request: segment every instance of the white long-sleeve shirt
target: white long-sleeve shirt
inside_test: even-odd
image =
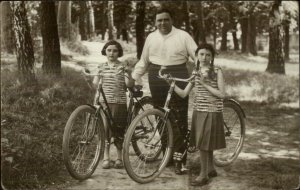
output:
[[[197,46],[195,42],[191,36],[186,32],[182,30],[178,29],[173,26],[171,31],[168,35],[163,35],[157,30],[149,34],[146,39],[140,61],[135,65],[134,71],[132,73],[132,78],[137,80],[146,73],[149,63],[152,63],[157,65],[166,66],[177,65],[182,64],[187,62],[190,56],[194,60],[196,50]]]

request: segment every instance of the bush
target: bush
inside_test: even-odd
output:
[[[2,94],[1,99],[2,106],[1,109],[1,151],[2,179],[3,185],[10,189],[21,188],[43,188],[42,184],[50,184],[50,179],[57,175],[64,167],[62,164],[62,158],[61,149],[63,132],[65,124],[71,112],[80,104],[91,103],[93,99],[94,91],[90,90],[83,78],[78,72],[70,69],[64,69],[61,78],[57,78],[44,75],[39,69],[37,73],[39,84],[38,88],[20,86],[16,81],[17,72],[1,72],[1,78],[2,82],[1,89]]]

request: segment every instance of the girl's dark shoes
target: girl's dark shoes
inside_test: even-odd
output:
[[[117,161],[113,161],[106,159],[104,160],[103,160],[102,164],[102,168],[105,169],[115,168],[116,169],[120,169],[124,167],[123,164],[122,160],[120,159],[115,160]]]
[[[203,186],[209,183],[209,178],[203,178],[199,180],[196,179],[194,180],[189,184],[192,186]]]
[[[209,172],[208,175],[209,178],[217,177],[218,175],[216,171],[217,170],[213,170]]]
[[[118,159],[115,161],[114,168],[119,169],[123,168],[123,163],[121,159]]]
[[[104,169],[108,169],[112,167],[113,166],[113,162],[108,159],[104,159],[106,160],[103,160],[102,164],[102,168]]]

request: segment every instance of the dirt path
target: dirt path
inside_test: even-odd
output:
[[[300,169],[298,161],[299,157],[299,152],[298,150],[300,142],[298,136],[299,112],[295,111],[279,110],[266,108],[262,109],[257,105],[245,103],[242,103],[247,115],[246,125],[247,127],[245,143],[242,151],[238,159],[230,166],[217,168],[219,176],[215,178],[207,185],[200,189],[224,190],[257,189],[290,189],[297,186],[299,173]],[[190,168],[189,172],[185,175],[178,176],[173,173],[173,167],[166,168],[160,176],[152,182],[147,184],[139,184],[131,180],[124,169],[113,169],[105,170],[99,165],[92,178],[82,182],[72,180],[71,185],[66,188],[70,190],[83,189],[99,189],[112,190],[117,189],[158,190],[178,190],[199,189],[199,187],[195,187],[189,186],[189,182],[196,176],[200,169],[198,152],[188,155],[188,162],[187,167]]]
[[[297,186],[299,173],[300,169],[299,164],[299,147],[300,143],[299,138],[299,110],[281,110],[251,103],[241,102],[242,105],[245,110],[247,116],[246,125],[246,137],[243,149],[237,161],[230,166],[217,169],[219,176],[215,178],[207,185],[201,188],[197,187],[196,188],[189,185],[190,180],[194,178],[200,170],[199,159],[199,153],[189,154],[188,159],[187,167],[190,168],[189,172],[185,175],[178,176],[173,173],[173,168],[166,168],[160,176],[152,182],[147,184],[139,184],[131,180],[124,169],[113,169],[105,170],[101,168],[101,162],[93,175],[90,179],[81,182],[74,180],[67,176],[68,182],[61,189],[77,190],[86,189],[92,190],[95,189],[116,190],[115,189],[159,190],[170,190],[207,189],[217,190],[264,189],[290,189]],[[92,67],[106,59],[100,53],[101,46],[96,42],[84,42],[90,50],[91,55],[87,57],[73,57],[78,60],[85,60],[89,63],[89,67]],[[191,116],[191,110],[189,110],[189,116]],[[243,67],[240,63],[239,68]]]

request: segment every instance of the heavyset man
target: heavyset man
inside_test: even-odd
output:
[[[145,42],[140,61],[136,64],[132,74],[132,78],[137,81],[148,71],[149,83],[150,90],[155,106],[163,107],[169,88],[169,84],[162,79],[157,78],[161,65],[166,67],[165,73],[171,73],[172,76],[182,78],[187,78],[189,77],[186,65],[190,56],[194,61],[194,56],[197,46],[194,40],[188,33],[173,26],[172,13],[166,9],[159,9],[156,13],[155,21],[157,30],[149,34]],[[171,105],[177,113],[178,119],[178,123],[183,133],[179,133],[178,129],[174,129],[174,151],[173,158],[175,165],[175,174],[182,174],[182,163],[186,163],[186,154],[181,161],[177,159],[182,156],[185,149],[184,144],[184,135],[188,128],[188,119],[187,115],[188,111],[188,97],[182,99],[174,92],[171,102]],[[187,84],[178,82],[177,84],[180,88],[184,89]]]

